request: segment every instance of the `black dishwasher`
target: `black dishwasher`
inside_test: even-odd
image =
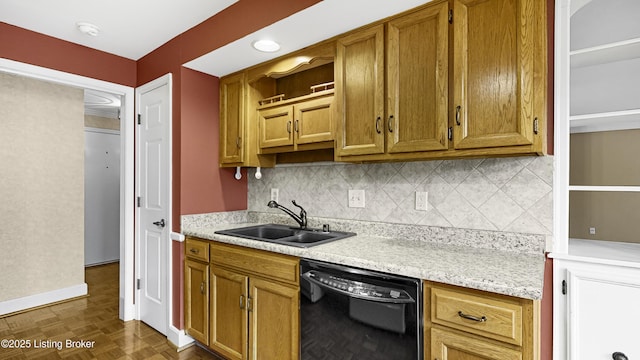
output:
[[[311,260],[304,259],[300,261],[301,311],[301,360],[310,360],[349,359],[354,360],[415,360],[422,359],[422,303],[421,280]]]

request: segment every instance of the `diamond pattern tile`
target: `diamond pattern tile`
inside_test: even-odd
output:
[[[294,199],[306,209],[310,217],[324,217],[463,228],[508,231],[550,235],[553,230],[552,184],[553,172],[553,157],[539,157],[494,158],[482,159],[420,161],[374,164],[330,164],[282,166],[262,170],[263,178],[258,180],[250,172],[248,210],[260,212],[280,212],[266,207],[272,187],[280,190],[280,203],[288,207]],[[348,189],[365,189],[366,208],[348,208]],[[415,191],[428,191],[429,211],[415,211]]]

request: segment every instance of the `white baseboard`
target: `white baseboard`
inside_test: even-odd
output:
[[[190,345],[196,341],[186,334],[184,330],[180,330],[170,324],[167,335],[167,338],[172,344],[176,346],[179,351],[186,346]]]
[[[81,296],[87,295],[88,291],[87,283],[83,283],[70,287],[64,288],[20,298],[0,302],[0,315],[3,315],[36,307]]]

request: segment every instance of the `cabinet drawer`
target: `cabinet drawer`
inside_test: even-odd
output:
[[[201,240],[197,240],[193,238],[188,237],[186,240],[185,255],[189,258],[197,260],[200,260],[208,262],[209,260],[209,241]]]
[[[242,270],[244,272],[263,276],[270,279],[286,282],[291,284],[298,285],[299,281],[299,263],[298,258],[280,254],[259,250],[218,243],[211,243],[211,263],[217,265],[222,265]]]
[[[517,345],[522,345],[523,310],[522,305],[518,300],[486,293],[448,289],[433,287],[431,291],[431,321],[434,323]]]

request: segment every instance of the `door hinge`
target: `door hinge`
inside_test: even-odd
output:
[[[141,125],[141,114],[138,114],[137,117],[137,124],[140,125]]]
[[[563,280],[562,283],[562,294],[565,295],[567,294],[567,284],[566,280]]]
[[[139,195],[137,198],[137,207],[141,207],[141,198]]]
[[[448,130],[448,138],[451,142],[453,139],[453,132],[452,127],[449,127]]]
[[[139,290],[141,289],[141,279],[137,279],[136,282],[136,289]]]
[[[453,21],[453,10],[451,9],[449,9],[448,16],[448,21],[451,25]]]
[[[537,117],[535,117],[533,123],[533,128],[534,134],[538,134],[539,130],[539,121]]]

